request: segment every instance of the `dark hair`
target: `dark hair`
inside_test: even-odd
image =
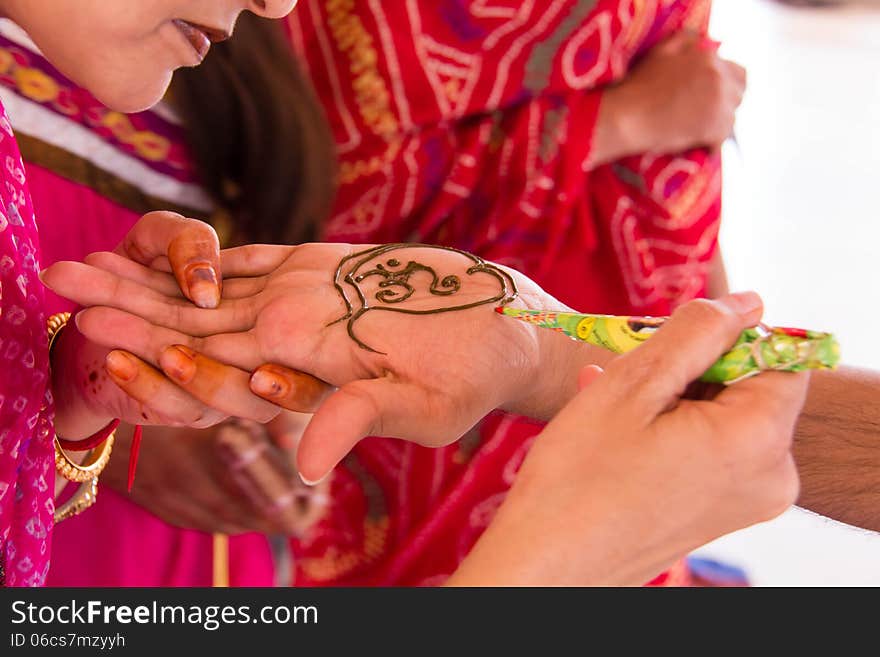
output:
[[[240,17],[232,40],[215,45],[200,68],[178,70],[171,89],[171,102],[183,119],[194,160],[205,188],[222,209],[230,215],[233,223],[229,242],[297,243],[316,239],[320,223],[328,213],[334,190],[335,162],[327,121],[308,80],[301,72],[282,24],[245,13]]]

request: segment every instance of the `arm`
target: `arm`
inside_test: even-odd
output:
[[[592,143],[589,164],[591,168],[629,156],[645,153],[679,153],[697,147],[717,147],[732,133],[736,109],[742,101],[746,83],[745,70],[737,64],[721,59],[713,49],[703,46],[697,37],[683,32],[654,48],[620,83],[606,88],[603,92]]]
[[[798,505],[825,516],[856,526],[880,532],[880,373],[846,367],[834,372],[817,372],[813,374],[805,407],[797,426],[794,453],[803,483]]]

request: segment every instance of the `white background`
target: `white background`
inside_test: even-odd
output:
[[[880,369],[880,60],[880,4],[874,2],[819,9],[791,8],[769,0],[715,0],[712,34],[723,43],[721,54],[748,67],[749,88],[737,120],[736,134],[740,147],[725,145],[725,205],[722,239],[732,289],[757,289],[765,299],[768,323],[834,331],[841,343],[844,363]],[[755,585],[880,585],[880,535],[857,530],[794,508],[778,519],[722,538],[698,552],[745,568]]]

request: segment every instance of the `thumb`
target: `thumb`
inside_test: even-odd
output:
[[[297,450],[297,468],[304,483],[314,485],[321,482],[344,457],[366,436],[382,432],[382,409],[395,405],[394,392],[385,381],[375,379],[356,381],[345,385],[329,396],[318,409],[304,431]]]
[[[655,52],[668,55],[680,53],[688,48],[693,47],[701,43],[702,37],[697,33],[691,30],[682,30],[674,34],[656,46]]]
[[[466,418],[485,415],[474,409],[453,409],[441,398],[414,385],[379,378],[354,381],[345,385],[328,397],[318,409],[302,436],[297,454],[297,467],[304,481],[308,484],[319,482],[365,437],[373,435],[402,438],[421,444],[448,444],[462,435],[474,424]]]
[[[215,308],[220,302],[221,278],[219,240],[213,228],[208,224],[170,212],[159,211],[145,214],[129,232],[115,252],[146,266],[151,266],[155,260],[166,257],[183,294],[201,308]]]

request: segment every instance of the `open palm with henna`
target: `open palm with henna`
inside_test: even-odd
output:
[[[339,388],[322,402],[300,442],[299,467],[305,479],[319,479],[362,438],[370,434],[397,437],[436,447],[454,441],[490,411],[500,407],[541,416],[551,412],[565,400],[557,387],[548,392],[546,378],[538,375],[541,367],[567,367],[568,359],[556,350],[571,348],[562,336],[539,336],[533,327],[499,317],[493,307],[508,303],[531,307],[561,307],[528,278],[458,250],[420,245],[355,246],[340,244],[308,244],[297,246],[248,246],[222,252],[223,298],[217,310],[199,309],[181,296],[172,276],[105,253],[91,255],[85,263],[57,263],[43,275],[47,284],[58,293],[91,308],[78,314],[77,325],[87,337],[108,347],[126,350],[149,363],[156,364],[190,393],[214,406],[240,393],[241,382],[262,365],[251,385],[265,397],[287,407],[287,368],[308,373]],[[604,353],[579,346],[580,359],[571,368],[605,359]],[[551,409],[540,400],[558,396]],[[571,377],[570,392],[575,393],[575,377]]]

